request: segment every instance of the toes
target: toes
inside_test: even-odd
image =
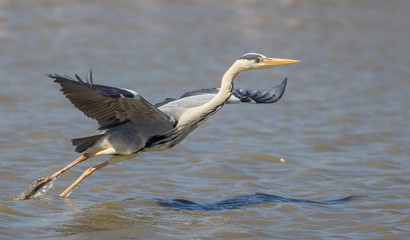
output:
[[[51,180],[51,178],[49,177],[42,177],[44,178],[36,179],[36,181],[40,183],[41,181],[41,183],[45,183]]]

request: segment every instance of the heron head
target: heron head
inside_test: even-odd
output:
[[[235,65],[241,69],[239,70],[244,71],[258,69],[263,69],[270,68],[281,65],[291,64],[299,62],[299,60],[286,59],[274,58],[269,58],[261,54],[257,53],[247,53],[239,58],[235,63]]]

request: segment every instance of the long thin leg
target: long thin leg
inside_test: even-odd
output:
[[[94,155],[90,155],[84,154],[60,170],[53,174],[49,176],[34,180],[34,182],[25,190],[22,193],[21,199],[28,199],[31,197],[40,189],[46,184],[74,166],[84,161],[93,156]]]
[[[37,181],[43,181],[45,179],[53,179],[57,177],[66,171],[78,164],[93,156],[86,155],[88,154],[84,154],[69,164],[65,167],[58,171],[52,175],[48,177],[40,178],[42,179],[37,179]]]
[[[127,160],[133,158],[139,154],[137,153],[129,155],[118,155],[114,156],[110,159],[96,166],[88,168],[77,180],[66,189],[58,196],[63,197],[64,197],[76,186],[83,180],[94,172],[108,165],[119,162],[120,161]]]
[[[66,189],[58,196],[63,197],[67,194],[77,185],[84,179],[88,176],[92,174],[93,172],[106,166],[109,165],[108,161],[106,161],[96,166],[88,168],[77,180]]]

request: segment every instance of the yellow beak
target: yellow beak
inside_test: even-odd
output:
[[[267,66],[271,66],[271,67],[275,66],[291,64],[296,63],[301,61],[297,60],[287,59],[273,58],[267,58],[263,60],[263,63],[267,65]]]

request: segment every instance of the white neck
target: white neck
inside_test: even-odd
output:
[[[234,63],[225,73],[223,76],[220,89],[216,96],[207,103],[197,107],[191,108],[184,113],[180,116],[178,126],[184,126],[191,123],[195,123],[200,122],[199,125],[203,121],[207,119],[220,109],[231,96],[232,95],[233,81],[236,76],[241,72],[241,69]]]

